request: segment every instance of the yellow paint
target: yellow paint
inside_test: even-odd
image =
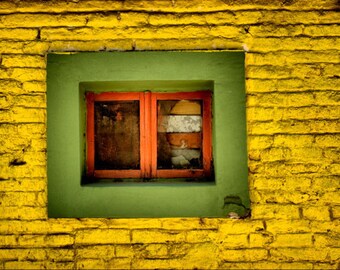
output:
[[[300,269],[337,269],[339,265],[339,165],[339,92],[339,20],[336,1],[276,1],[262,5],[257,1],[191,1],[178,0],[166,1],[119,1],[107,3],[100,1],[53,1],[47,4],[40,1],[23,1],[17,3],[7,0],[0,3],[3,15],[0,21],[0,49],[1,53],[0,80],[0,216],[0,268],[10,269],[37,268],[81,269],[96,268],[143,268],[148,269],[165,268]],[[47,219],[46,138],[46,67],[45,56],[47,52],[70,53],[85,51],[123,51],[134,50],[246,50],[248,143],[250,196],[252,200],[252,217],[244,220],[195,218],[189,219]],[[24,165],[10,165],[13,160],[24,161]]]

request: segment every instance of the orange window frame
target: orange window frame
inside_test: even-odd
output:
[[[210,177],[212,169],[212,122],[211,91],[180,92],[170,93],[164,93],[145,91],[147,92],[108,92],[100,93],[86,92],[86,99],[87,114],[86,119],[86,141],[87,145],[86,164],[87,168],[86,173],[88,177],[95,178],[143,178],[147,179],[154,178],[193,178]],[[201,100],[203,105],[202,116],[202,145],[203,169],[157,169],[157,102],[160,100],[184,100]],[[122,101],[125,100],[138,100],[140,111],[140,170],[95,170],[95,127],[94,106],[95,102],[106,101]]]

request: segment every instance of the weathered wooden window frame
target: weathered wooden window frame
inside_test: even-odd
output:
[[[86,130],[87,154],[86,164],[87,166],[87,177],[96,179],[105,178],[127,178],[146,179],[169,178],[206,178],[212,176],[212,120],[211,97],[211,91],[179,92],[165,93],[145,91],[146,92],[105,92],[101,93],[87,92],[86,95],[87,112],[86,121],[87,125]],[[200,100],[202,103],[202,149],[203,169],[157,169],[157,101],[162,100],[184,100]],[[95,170],[95,127],[94,106],[95,102],[106,101],[139,101],[140,133],[140,170]]]

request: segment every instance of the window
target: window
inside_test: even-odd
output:
[[[197,178],[210,177],[212,165],[211,118],[211,91],[206,91],[171,93],[153,93],[149,91],[128,93],[106,92],[97,94],[92,92],[86,93],[87,113],[87,176],[93,178],[140,178],[144,179],[167,178]]]
[[[240,204],[249,207],[246,131],[246,117],[244,59],[246,55],[242,52],[213,51],[207,52],[163,52],[107,52],[60,54],[51,52],[47,57],[47,171],[48,193],[48,216],[55,218],[65,217],[76,218],[106,217],[125,218],[152,217],[225,217],[230,211],[243,215],[244,208]],[[195,123],[191,129],[175,132],[177,125],[187,127],[183,122],[190,119]],[[93,116],[92,141],[88,142],[88,115]],[[94,146],[92,162],[87,156],[90,144]],[[201,116],[201,133],[196,128]],[[93,112],[89,114],[88,105],[92,103]],[[211,123],[210,131],[203,123]],[[116,120],[117,128],[109,123]]]

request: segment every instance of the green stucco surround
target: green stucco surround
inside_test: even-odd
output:
[[[48,217],[222,217],[231,211],[242,212],[243,208],[239,206],[239,197],[245,207],[249,207],[246,135],[245,95],[244,52],[108,52],[65,54],[49,54],[47,68],[47,113],[48,173]],[[154,183],[123,183],[81,184],[85,169],[85,121],[86,113],[84,95],[85,91],[101,92],[106,91],[188,91],[213,89],[213,154],[215,173],[215,182],[193,183],[175,182],[160,180]]]

